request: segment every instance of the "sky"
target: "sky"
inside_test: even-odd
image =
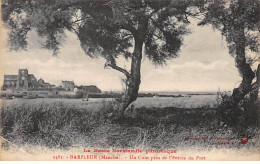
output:
[[[184,44],[181,49],[179,57],[171,60],[167,60],[167,65],[161,66],[154,66],[145,56],[142,61],[141,72],[141,80],[140,91],[146,92],[157,91],[166,91],[170,92],[179,91],[225,91],[229,91],[238,86],[241,81],[240,77],[234,62],[234,58],[229,55],[225,40],[217,30],[213,30],[211,26],[197,27],[197,21],[193,20],[189,26],[191,33],[184,37]],[[118,91],[124,89],[121,80],[123,74],[112,69],[104,69],[105,60],[101,58],[93,59],[85,55],[75,34],[66,31],[67,37],[63,44],[57,57],[52,56],[52,52],[46,49],[42,49],[39,45],[40,40],[35,32],[31,32],[28,38],[28,46],[27,51],[10,52],[8,46],[8,30],[1,31],[1,55],[0,60],[2,68],[0,74],[0,79],[6,74],[17,74],[19,68],[27,68],[30,74],[34,74],[37,79],[41,78],[52,84],[59,85],[62,80],[70,80],[74,81],[76,85],[95,85],[103,91]],[[129,63],[123,59],[118,59],[118,66],[129,68]],[[2,79],[0,82],[1,86],[3,82]]]

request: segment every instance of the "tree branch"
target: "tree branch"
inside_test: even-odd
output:
[[[110,62],[106,62],[105,66],[103,67],[107,68],[105,67],[110,67],[124,74],[127,78],[131,77],[131,74],[126,70],[120,67],[115,64],[113,64]]]
[[[72,22],[72,24],[77,23],[81,21],[88,20],[89,19],[93,19],[90,17],[84,17],[86,18],[81,18],[76,20]]]
[[[75,28],[71,27],[71,31],[72,29],[78,36],[79,34],[79,33]]]
[[[126,24],[120,24],[118,25],[120,29],[123,29],[128,31],[132,33],[132,34],[136,33],[136,29],[131,26],[132,25]]]

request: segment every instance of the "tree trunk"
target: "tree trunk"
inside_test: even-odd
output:
[[[246,95],[252,90],[252,80],[254,79],[255,75],[251,68],[249,64],[244,61],[239,60],[241,59],[236,59],[237,63],[237,67],[239,70],[239,72],[242,72],[242,78],[243,78],[242,82],[239,86],[239,87],[234,89],[233,91],[232,98],[233,96],[234,105],[237,105],[245,96]]]
[[[142,52],[143,41],[142,38],[139,37],[142,35],[138,35],[140,36],[135,37],[135,45],[131,63],[131,76],[127,78],[126,85],[126,90],[123,96],[122,95],[122,100],[119,107],[119,117],[123,116],[124,114],[124,112],[129,105],[137,99],[138,95],[139,87],[141,82],[140,78],[141,78],[140,72],[141,68]]]
[[[256,82],[252,84],[252,91],[250,93],[250,101],[253,102],[257,101],[258,97],[259,90],[260,84],[260,65],[259,63],[256,73]]]
[[[240,30],[236,30],[236,32],[238,35],[239,36],[235,42],[236,44],[236,58],[235,56],[236,64],[237,69],[238,67],[239,72],[242,77],[242,82],[239,86],[239,87],[234,89],[233,92],[232,97],[233,105],[236,106],[238,105],[240,101],[244,98],[245,95],[249,94],[252,88],[252,80],[254,79],[255,75],[250,66],[251,65],[246,62],[245,49],[245,38],[244,29],[242,28],[238,29]]]

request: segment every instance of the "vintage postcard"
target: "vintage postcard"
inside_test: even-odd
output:
[[[255,0],[1,0],[0,78],[0,128],[0,138],[1,144],[0,161],[224,161],[260,161],[260,131],[259,127],[260,109],[259,93],[260,79],[259,31],[260,19],[260,0]]]

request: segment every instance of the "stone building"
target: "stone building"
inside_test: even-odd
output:
[[[42,84],[43,86],[45,82],[43,79],[40,79],[39,78],[38,83],[41,87]]]
[[[29,86],[29,77],[28,70],[26,69],[19,69],[18,73],[17,82],[17,88],[28,88]]]
[[[62,81],[61,86],[61,88],[67,91],[74,91],[75,83],[72,81]]]
[[[4,80],[3,89],[33,89],[38,87],[38,85],[37,80],[33,74],[29,74],[27,69],[19,69],[18,71],[18,75],[4,75]]]
[[[17,79],[17,84],[16,88],[19,89],[27,89],[29,88],[34,89],[38,87],[38,85],[37,80],[33,74],[29,74],[27,69],[19,69]]]
[[[16,75],[4,75],[4,80],[3,89],[16,89],[17,84],[17,80],[18,76]]]
[[[43,79],[39,79],[37,83],[38,83],[38,89],[41,90],[48,90],[56,88],[54,87],[56,86],[49,83],[46,83]]]
[[[36,77],[32,74],[29,74],[28,69],[19,69],[18,71],[18,75],[4,75],[4,83],[2,89],[4,90],[8,89],[17,90],[36,90],[40,88],[44,89],[48,88],[53,85],[46,83],[41,79],[37,81]]]

